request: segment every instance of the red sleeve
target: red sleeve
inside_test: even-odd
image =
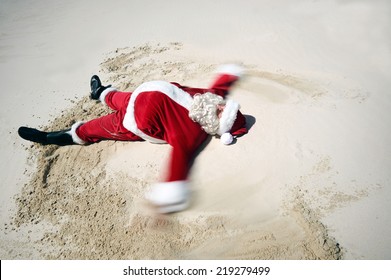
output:
[[[219,74],[215,79],[210,88],[211,89],[212,89],[214,93],[223,97],[224,99],[229,93],[229,91],[235,82],[239,80],[239,77],[235,75],[227,74]]]
[[[189,87],[180,85],[180,84],[173,82],[170,83],[180,88],[188,93],[192,96],[196,94],[203,94],[207,92],[210,92],[220,96],[224,98],[229,94],[229,91],[235,82],[239,80],[239,76],[228,74],[218,74],[217,76],[211,85],[208,89],[196,88]]]
[[[207,138],[207,134],[199,128],[197,133],[192,132],[187,134],[182,132],[178,133],[175,127],[170,127],[166,127],[167,142],[172,146],[171,150],[170,157],[168,165],[168,172],[165,179],[167,181],[178,181],[187,180],[191,166],[197,151],[201,145]],[[173,128],[176,131],[172,131]]]
[[[224,64],[226,65],[221,65],[217,70],[218,74],[213,82],[210,87],[214,92],[214,93],[219,95],[223,97],[224,99],[229,93],[229,91],[234,84],[235,83],[244,75],[244,68],[238,65],[234,64]]]
[[[168,182],[185,180],[187,179],[192,162],[200,145],[207,139],[208,135],[201,127],[198,123],[192,121],[188,115],[188,110],[173,101],[168,97],[162,95],[160,105],[164,107],[160,112],[161,131],[163,132],[163,138],[172,148],[168,165],[167,173],[165,176],[164,180]]]

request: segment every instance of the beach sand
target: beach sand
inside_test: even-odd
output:
[[[327,3],[300,0],[294,5],[287,1],[249,1],[245,4],[233,1],[179,5],[179,1],[157,4],[151,1],[130,4],[122,0],[104,4],[98,1],[69,2],[49,1],[22,10],[25,3],[2,1],[0,62],[3,84],[1,120],[5,145],[1,146],[2,164],[1,169],[2,183],[0,255],[2,259],[389,259],[391,250],[390,185],[391,147],[390,110],[391,100],[388,93],[391,71],[389,21],[390,4],[386,1],[331,1]],[[186,211],[158,218],[145,204],[144,193],[161,177],[171,147],[143,142],[134,143],[106,141],[89,146],[43,147],[19,139],[16,133],[18,125],[27,125],[49,130],[66,129],[76,121],[88,120],[111,111],[88,97],[90,75],[98,73],[103,81],[125,91],[132,91],[142,82],[150,80],[175,81],[188,86],[205,87],[212,81],[215,69],[222,63],[240,63],[246,70],[245,78],[232,90],[231,97],[239,102],[249,124],[250,132],[228,147],[213,137],[197,158],[190,177],[193,186],[192,205]],[[105,21],[96,22],[96,15],[104,15]],[[186,11],[192,11],[193,18],[188,17]],[[195,16],[203,10],[203,17]]]

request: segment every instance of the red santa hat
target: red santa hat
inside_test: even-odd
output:
[[[228,100],[224,109],[222,115],[220,119],[220,125],[218,134],[221,136],[221,142],[226,145],[232,144],[234,138],[242,135],[248,132],[246,125],[246,120],[242,113],[239,111],[240,105],[236,102],[232,100]]]

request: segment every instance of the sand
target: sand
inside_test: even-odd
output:
[[[108,22],[104,29],[113,32],[112,38],[127,33],[125,24],[134,23],[134,42],[108,40],[98,47],[93,44],[97,35],[95,31],[83,41],[92,44],[90,56],[80,54],[91,46],[47,43],[46,50],[69,50],[69,62],[57,54],[47,58],[31,52],[27,61],[32,69],[37,60],[49,63],[25,79],[31,82],[28,86],[17,84],[14,77],[4,81],[7,91],[22,90],[10,98],[3,94],[1,98],[7,106],[1,115],[8,146],[2,148],[2,203],[0,251],[2,259],[368,259],[388,259],[390,250],[390,149],[388,145],[391,135],[388,122],[390,100],[386,90],[390,84],[389,35],[385,31],[388,3],[380,1],[375,3],[332,2],[324,4],[301,1],[294,7],[283,1],[272,4],[249,2],[239,11],[236,1],[228,1],[225,7],[233,22],[226,22],[229,34],[217,33],[222,26],[211,17],[177,26],[175,19],[155,28],[135,26],[142,14],[125,20],[120,9],[108,11],[109,16],[118,13],[118,22]],[[87,120],[109,112],[103,105],[88,99],[88,81],[91,74],[98,73],[105,83],[110,83],[122,90],[132,90],[141,82],[158,79],[174,81],[191,86],[208,86],[217,65],[234,61],[245,67],[247,75],[232,91],[232,98],[240,102],[251,131],[231,146],[222,146],[218,139],[212,138],[195,162],[190,179],[194,187],[192,205],[187,211],[164,217],[157,217],[146,206],[143,199],[144,192],[157,180],[164,169],[170,146],[143,142],[131,143],[106,141],[89,146],[43,147],[20,140],[15,134],[17,126],[26,124],[49,130],[65,129],[77,120]],[[90,15],[85,14],[88,5],[74,2],[53,13],[71,15],[69,20],[85,22]],[[11,76],[5,69],[12,63],[17,71],[22,65],[17,49],[14,59],[11,51],[3,51],[2,73]],[[53,21],[53,16],[34,16],[26,21]],[[10,112],[18,109],[18,103],[27,110],[11,120]],[[66,30],[67,19],[61,18],[53,30]],[[207,15],[220,7],[216,3],[205,6]],[[74,78],[67,88],[62,88],[64,77]],[[60,39],[48,30],[37,35]],[[204,33],[198,31],[188,32],[192,26],[204,27]],[[136,7],[147,13],[150,2]],[[48,76],[45,85],[32,80]],[[84,35],[90,26],[87,22],[79,31]],[[22,38],[16,37],[1,40],[14,43]],[[169,11],[170,4],[160,7],[161,13]],[[379,25],[375,34],[370,30],[375,21]],[[160,13],[154,9],[152,13],[158,23]],[[80,59],[86,63],[72,72]],[[116,5],[134,9],[120,0]],[[189,3],[179,9],[192,9]],[[97,12],[104,6],[98,2]],[[174,28],[178,37],[170,35]],[[363,40],[368,36],[372,41]]]

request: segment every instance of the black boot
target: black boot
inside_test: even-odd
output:
[[[99,100],[99,98],[102,92],[106,89],[110,87],[111,87],[111,85],[105,86],[102,85],[100,80],[98,76],[97,75],[93,75],[90,81],[91,94],[90,95],[91,99],[95,100]]]
[[[51,132],[46,132],[40,131],[36,129],[25,127],[21,127],[18,129],[18,133],[20,137],[26,140],[42,144],[44,145],[53,144],[62,146],[75,144],[74,143],[72,137],[70,133],[70,129],[61,131]]]

